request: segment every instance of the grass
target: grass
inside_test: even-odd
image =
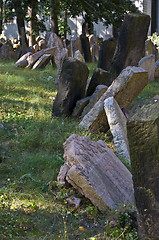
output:
[[[109,138],[106,134],[93,134],[86,132],[81,132],[78,128],[78,121],[71,118],[51,118],[52,104],[57,92],[54,82],[56,75],[56,70],[49,66],[44,70],[39,71],[37,70],[31,71],[28,69],[15,69],[13,62],[0,62],[0,121],[5,127],[0,129],[0,239],[27,239],[32,240],[81,239],[137,239],[135,222],[136,214],[135,210],[129,207],[123,206],[114,212],[110,211],[103,214],[98,211],[91,203],[72,188],[65,188],[57,184],[56,180],[60,166],[64,163],[63,156],[63,144],[68,137],[74,133],[84,136],[85,135],[90,137],[94,140],[102,139],[111,145]],[[142,98],[151,97],[159,93],[159,82],[157,81],[147,86],[137,99]],[[66,203],[66,198],[73,196],[79,197],[82,199],[80,207],[77,209],[71,206]],[[96,64],[88,64],[91,76]]]

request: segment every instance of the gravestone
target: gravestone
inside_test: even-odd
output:
[[[148,55],[144,57],[139,61],[138,66],[143,68],[148,71],[148,76],[149,82],[150,82],[154,81],[155,69],[155,55],[151,54],[152,55]]]
[[[138,212],[138,227],[139,239],[145,239],[158,240],[159,238],[159,188],[158,190],[159,184],[159,98],[154,98],[152,99],[143,101],[136,106],[132,111],[128,123],[128,137],[130,149],[131,162],[133,179],[135,195],[136,204]]]
[[[99,56],[98,68],[101,68],[107,71],[109,71],[111,66],[112,61],[116,48],[116,42],[115,38],[108,38],[108,39],[102,42],[100,47]]]
[[[87,137],[80,137],[74,134],[68,138],[64,144],[64,158],[69,169],[66,176],[66,180],[73,186],[82,194],[89,199],[95,205],[102,211],[119,207],[122,204],[134,204],[134,195],[132,179],[131,173],[129,171],[113,152],[103,141],[94,142]]]
[[[62,116],[62,115],[66,116],[70,116],[72,113],[77,101],[80,99],[85,97],[85,90],[87,82],[89,71],[86,65],[76,59],[69,57],[64,60],[62,67],[61,75],[59,79],[58,85],[58,89],[56,97],[54,103],[53,102],[52,116]]]
[[[32,68],[33,66],[40,57],[45,54],[49,54],[53,55],[55,51],[55,48],[53,47],[51,48],[49,48],[43,49],[33,54],[28,56],[27,59],[28,63],[27,68]]]
[[[64,44],[62,40],[59,36],[56,35],[58,34],[51,32],[50,32],[46,34],[45,40],[46,48],[48,48],[55,47],[55,51],[53,57],[53,61],[58,69],[59,65],[60,67],[61,58],[61,54],[63,47],[64,49]]]
[[[123,162],[123,159],[126,163],[127,161],[130,163],[129,144],[128,145],[127,132],[127,120],[125,116],[119,106],[114,97],[109,97],[105,99],[104,104],[104,108],[107,118],[110,128],[110,130],[113,136],[113,140],[116,150],[118,156]]]
[[[155,78],[159,78],[159,61],[158,59],[155,63],[155,75],[154,73]]]
[[[84,58],[86,62],[91,62],[91,58],[90,45],[88,37],[81,35],[80,40],[81,38],[82,49],[84,56]]]
[[[90,81],[86,94],[86,96],[91,96],[94,92],[97,86],[99,85],[103,85],[110,86],[109,75],[110,74],[106,71],[100,68],[96,68],[93,73],[93,75]]]
[[[94,132],[99,131],[101,131],[106,132],[109,128],[109,127],[104,109],[104,100],[110,96],[114,96],[115,99],[119,105],[121,109],[123,108],[127,109],[128,107],[132,102],[139,94],[148,83],[148,73],[142,68],[129,66],[122,71],[120,75],[116,78],[108,89],[101,97],[98,101],[93,107],[83,118],[79,125],[82,129],[88,130],[88,129]]]
[[[136,14],[132,13],[134,14],[127,14],[125,17],[121,27],[117,44],[117,50],[114,56],[113,63],[111,67],[111,72],[118,76],[122,70],[128,66],[137,66],[140,59],[143,57],[145,45],[145,41],[147,37],[147,34],[150,22],[150,18],[148,15],[144,14]]]
[[[45,66],[49,63],[51,58],[51,54],[43,54],[36,62],[33,66],[32,69],[45,68]]]
[[[75,50],[74,57],[74,58],[82,62],[86,62],[85,61],[80,51],[78,49],[76,52]]]
[[[81,117],[84,117],[91,109],[100,98],[103,94],[107,91],[108,87],[104,85],[98,85],[95,90],[93,94],[89,97],[89,103],[85,107],[82,112]]]
[[[71,41],[72,54],[74,55],[77,50],[79,50],[81,54],[83,53],[81,39],[78,37],[74,38],[72,38]]]

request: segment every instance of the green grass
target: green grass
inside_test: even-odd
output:
[[[84,136],[88,136],[95,140],[101,139],[109,143],[109,137],[105,134],[93,134],[86,132],[81,132],[78,128],[78,121],[71,118],[51,118],[52,104],[57,92],[54,82],[56,75],[56,70],[49,66],[44,70],[39,71],[26,69],[15,69],[13,62],[0,62],[0,120],[3,124],[5,128],[0,128],[0,210],[0,239],[28,239],[33,240],[80,239],[80,240],[92,238],[93,239],[137,239],[136,234],[136,230],[132,223],[132,213],[135,218],[134,210],[130,208],[126,209],[125,207],[115,213],[109,212],[102,214],[86,199],[81,196],[72,188],[66,189],[55,183],[60,166],[64,163],[63,156],[63,144],[68,137],[74,133]],[[148,85],[140,95],[138,99],[141,98],[151,97],[159,93],[159,82],[157,81]],[[76,196],[82,199],[81,206],[77,209],[66,204],[66,197],[71,197]],[[88,66],[90,70],[90,77],[96,65],[91,63]],[[120,215],[125,219],[126,224],[121,222]],[[112,226],[112,220],[115,224]]]

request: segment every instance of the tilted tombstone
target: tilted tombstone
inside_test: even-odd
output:
[[[93,75],[90,81],[86,94],[86,96],[91,96],[94,92],[97,86],[99,85],[103,85],[110,86],[109,75],[110,74],[106,71],[100,68],[96,68],[93,73]]]
[[[78,60],[70,57],[69,57],[64,60],[62,67],[61,73],[58,84],[58,89],[56,97],[54,103],[53,102],[52,116],[62,116],[62,115],[66,116],[70,116],[72,113],[77,101],[80,99],[85,97],[85,90],[87,82],[89,71],[86,65]]]
[[[148,75],[149,81],[150,82],[154,81],[155,69],[155,55],[151,54],[152,55],[148,55],[144,57],[139,61],[138,66],[143,68],[148,71]]]
[[[101,68],[107,71],[109,71],[112,63],[112,59],[114,55],[116,48],[116,42],[115,38],[111,38],[111,37],[101,43],[99,54],[99,57],[98,68]]]
[[[51,54],[45,54],[41,56],[33,66],[32,69],[45,68],[45,67],[49,62],[51,58]]]
[[[148,239],[155,240],[159,239],[159,98],[154,98],[150,100],[143,101],[136,106],[132,112],[129,119],[128,124],[128,137],[130,149],[131,164],[132,170],[133,179],[135,195],[136,204],[138,212],[138,227],[139,239]]]
[[[61,58],[61,52],[64,47],[64,44],[61,38],[56,34],[52,32],[50,32],[46,34],[45,43],[46,44],[46,48],[48,48],[55,47],[55,51],[53,56],[53,60],[57,68],[58,67],[60,66]]]
[[[104,109],[104,100],[110,96],[114,96],[115,99],[119,105],[121,109],[123,108],[127,109],[128,107],[132,102],[139,94],[148,83],[148,75],[147,71],[142,68],[129,66],[122,71],[120,75],[116,78],[108,89],[101,97],[98,101],[93,107],[83,118],[79,125],[82,129],[94,131],[102,131],[106,132],[109,128],[109,127]]]
[[[134,14],[127,14],[124,19],[123,23],[121,27],[117,44],[117,50],[114,56],[113,63],[111,67],[111,72],[115,74],[115,76],[119,75],[122,70],[128,66],[137,66],[140,59],[143,57],[145,45],[145,41],[147,37],[147,34],[150,22],[150,16],[149,16],[145,14],[136,14],[132,13]]]
[[[127,132],[127,120],[124,114],[120,108],[114,97],[109,97],[105,99],[104,104],[104,108],[107,118],[110,128],[110,130],[113,136],[113,140],[116,150],[118,157],[123,161],[127,162],[127,160],[130,164],[129,143],[128,145]]]

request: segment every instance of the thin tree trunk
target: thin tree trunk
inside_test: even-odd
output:
[[[3,27],[3,0],[0,0],[0,35],[2,33]]]
[[[51,31],[57,34],[57,36],[59,32],[58,25],[58,19],[56,5],[55,5],[53,0],[50,0],[50,10],[51,24]]]
[[[28,45],[26,36],[25,31],[25,26],[24,17],[21,13],[21,7],[19,3],[17,2],[19,1],[14,1],[14,5],[16,16],[16,18],[18,30],[20,42],[22,45],[22,39],[21,30],[23,27],[25,36],[25,41],[26,45]]]

